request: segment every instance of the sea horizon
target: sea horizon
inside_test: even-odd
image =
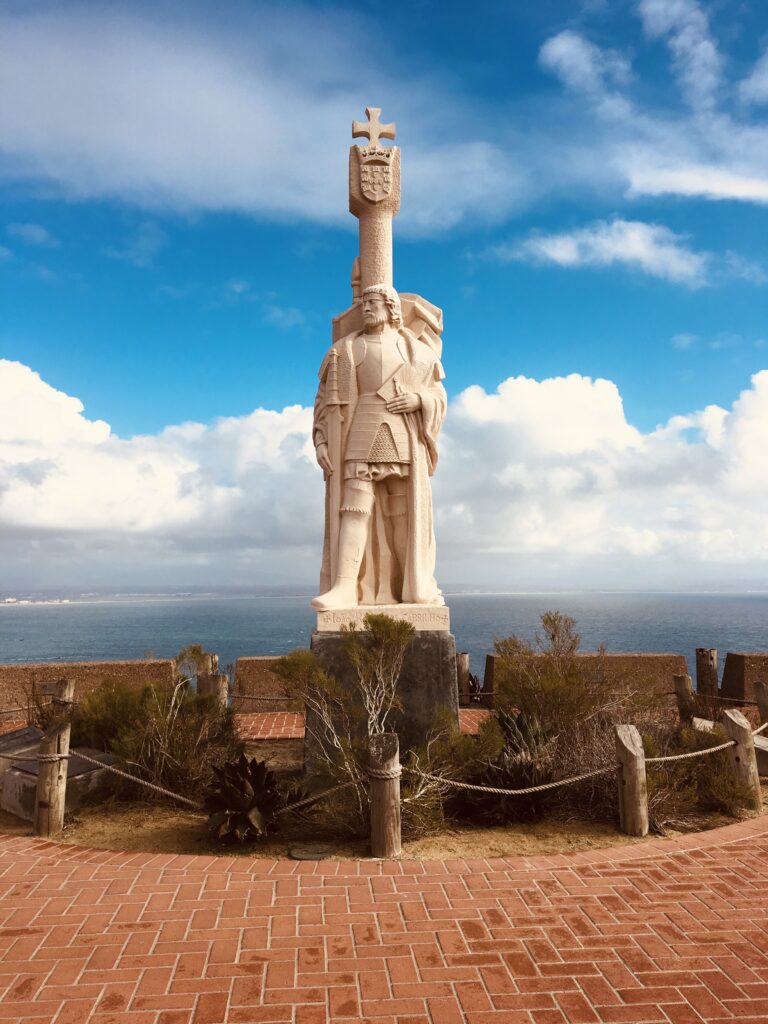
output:
[[[177,590],[170,587],[36,588],[0,591],[0,663],[11,664],[78,661],[129,660],[147,657],[170,658],[192,642],[218,654],[222,667],[232,664],[240,657],[281,654],[309,646],[316,619],[308,601],[315,591],[307,585],[290,584],[279,587],[189,587]],[[574,617],[584,652],[604,646],[608,652],[682,653],[693,675],[696,647],[717,648],[721,672],[727,651],[768,651],[768,591],[665,591],[596,589],[520,591],[467,584],[443,588],[458,649],[469,653],[471,670],[482,676],[486,655],[493,651],[495,638],[514,635],[530,641],[539,630],[542,613],[555,610]],[[18,600],[6,604],[8,595]]]

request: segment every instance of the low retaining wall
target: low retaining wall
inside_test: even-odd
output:
[[[749,653],[727,652],[723,673],[720,695],[743,700],[754,700],[754,685],[756,681],[768,682],[768,652],[760,653]]]
[[[280,658],[276,656],[254,656],[237,659],[232,697],[233,709],[239,713],[249,713],[267,711],[303,711],[303,706],[300,701],[291,700],[287,695],[279,678],[273,673],[272,668]],[[243,695],[270,699],[258,700],[243,700]]]
[[[139,689],[149,683],[173,684],[176,666],[173,660],[144,659],[118,661],[0,664],[0,710],[11,707],[26,706],[32,693],[34,683],[47,683],[62,679],[72,680],[75,685],[75,700],[109,681],[118,681]]]
[[[684,655],[671,653],[605,653],[587,652],[576,655],[580,662],[584,664],[586,669],[597,673],[600,681],[608,687],[631,684],[665,694],[674,694],[673,675],[689,673]],[[484,706],[492,706],[491,694],[494,690],[495,667],[498,655],[487,655],[482,693]]]

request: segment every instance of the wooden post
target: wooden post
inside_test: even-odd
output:
[[[698,693],[711,696],[718,696],[717,649],[696,648],[696,688]]]
[[[762,797],[755,750],[754,739],[749,721],[738,709],[729,708],[724,711],[722,724],[729,738],[735,741],[735,746],[729,748],[728,753],[733,773],[736,780],[746,786],[749,791],[747,806],[754,811],[762,811]]]
[[[401,852],[400,768],[399,757],[399,743],[397,735],[392,732],[369,737],[370,812],[371,818],[371,852],[374,857],[397,857]]]
[[[693,715],[694,705],[692,685],[692,681],[690,675],[673,675],[676,697],[679,713],[681,723],[686,723],[690,721]]]
[[[755,681],[754,688],[755,699],[758,706],[761,724],[768,721],[768,683],[761,681]]]
[[[641,737],[636,727],[632,725],[616,725],[616,749],[618,760],[617,776],[619,796],[620,829],[626,834],[641,837],[648,834],[649,828],[647,789],[644,751]]]
[[[469,673],[470,657],[468,652],[457,652],[456,658],[459,706],[469,706],[470,702]]]
[[[214,692],[216,696],[219,706],[223,709],[228,708],[229,690],[229,683],[227,673],[217,673]]]
[[[49,837],[62,832],[65,808],[68,761],[62,758],[53,761],[39,760],[36,804],[35,835]],[[58,683],[54,703],[58,705],[63,717],[48,729],[40,743],[39,755],[69,754],[71,725],[70,718],[70,707],[74,693],[74,685],[72,681],[63,680]]]
[[[483,685],[481,692],[481,707],[491,709],[494,707],[494,679],[495,661],[496,655],[489,653],[486,657]]]

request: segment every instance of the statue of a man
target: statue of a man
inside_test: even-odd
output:
[[[323,360],[315,405],[313,435],[317,459],[326,477],[326,508],[321,593],[311,604],[321,610],[401,603],[443,605],[443,598],[434,578],[435,548],[430,479],[438,460],[437,441],[447,405],[442,366],[430,347],[402,325],[401,303],[397,291],[383,284],[365,288],[362,297],[363,328],[338,340]],[[329,417],[341,409],[344,422],[331,439]],[[334,407],[329,402],[329,369],[333,369]]]

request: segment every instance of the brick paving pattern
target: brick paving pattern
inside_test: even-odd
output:
[[[240,738],[246,741],[292,739],[304,739],[304,714],[282,711],[248,713],[235,715],[236,728]]]
[[[239,734],[243,740],[250,741],[288,739],[302,739],[304,735],[304,714],[281,711],[269,711],[235,715],[236,725]],[[461,731],[470,734],[477,734],[481,722],[490,712],[484,709],[459,709],[459,718]]]
[[[470,861],[302,862],[122,853],[67,847],[26,838],[0,836],[0,1021],[21,1024],[265,1024],[538,1024],[751,1022],[768,1021],[768,820],[759,818],[713,832],[580,854]]]

